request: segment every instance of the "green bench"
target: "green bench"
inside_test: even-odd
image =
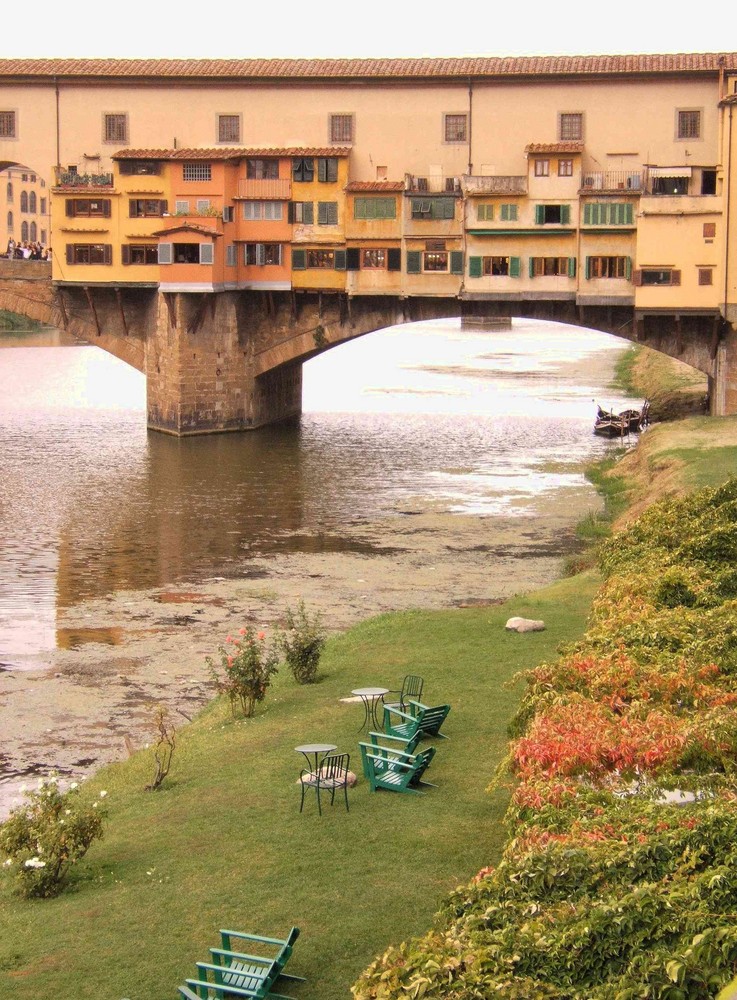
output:
[[[442,705],[430,707],[424,705],[419,702],[410,700],[408,704],[408,711],[403,711],[391,705],[384,705],[384,729],[387,735],[397,736],[410,739],[416,736],[434,735],[444,739],[448,738],[439,732],[442,725],[450,711],[450,705]]]
[[[180,996],[186,1000],[211,1000],[215,998],[242,997],[257,1000],[268,998],[275,1000],[294,1000],[282,994],[276,993],[273,989],[279,979],[306,981],[301,977],[288,974],[283,970],[292,952],[294,943],[299,935],[299,928],[293,927],[286,939],[276,939],[230,930],[220,930],[221,946],[210,948],[211,962],[197,962],[197,978],[187,978],[184,985],[179,987]],[[267,955],[255,954],[233,950],[241,941],[255,943],[276,954]]]
[[[370,743],[360,742],[364,775],[369,782],[371,791],[382,789],[407,793],[422,794],[418,786],[437,787],[421,779],[436,752],[434,747],[429,747],[422,751],[410,753],[391,747],[378,745],[374,742]]]

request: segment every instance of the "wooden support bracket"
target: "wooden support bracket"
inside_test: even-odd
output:
[[[98,316],[93,297],[92,292],[89,286],[84,286],[84,292],[93,315],[95,325],[98,337],[101,336],[102,332]]]
[[[129,336],[129,330],[125,314],[122,297],[122,291],[120,287],[115,288],[116,297],[123,327],[125,337]]]
[[[57,292],[59,305],[62,319],[62,323],[64,330],[67,330],[69,325],[69,321],[62,288],[58,288]]]
[[[169,322],[170,326],[175,329],[177,325],[176,321],[176,317],[175,294],[170,292],[165,292],[163,295],[165,303],[167,307]]]
[[[201,295],[197,310],[193,320],[188,326],[187,330],[188,334],[193,335],[197,333],[201,326],[208,306],[214,308],[213,302],[208,300],[214,300],[214,296],[207,293]]]

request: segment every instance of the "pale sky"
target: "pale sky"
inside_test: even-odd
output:
[[[524,0],[503,4],[496,0],[428,0],[424,2],[320,3],[309,0],[209,0],[205,4],[178,5],[160,0],[126,0],[121,4],[66,7],[57,0],[37,0],[31,5],[11,1],[3,5],[0,58],[364,58],[656,53],[733,51],[737,46],[716,9],[701,17],[693,7],[689,16],[656,4],[602,8],[588,0]]]

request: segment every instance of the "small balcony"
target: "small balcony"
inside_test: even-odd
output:
[[[463,184],[467,195],[527,195],[527,176],[505,176],[501,175],[487,176],[468,175],[463,178]]]
[[[69,189],[94,188],[112,188],[114,183],[113,173],[81,174],[75,171],[60,171],[56,170],[56,186],[60,188]]]
[[[405,191],[417,194],[461,194],[461,178],[457,176],[434,175],[420,176],[405,174]]]
[[[582,175],[581,189],[584,194],[590,191],[626,191],[639,192],[644,190],[644,175],[642,171],[606,171],[598,172],[584,171]]]
[[[252,200],[291,200],[291,178],[255,179],[239,178],[237,198]]]

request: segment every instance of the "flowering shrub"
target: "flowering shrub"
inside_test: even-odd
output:
[[[26,802],[12,811],[9,818],[0,827],[0,849],[7,857],[1,871],[14,880],[16,892],[23,897],[54,897],[62,891],[71,867],[83,857],[95,839],[102,837],[105,812],[96,800],[90,804],[81,801],[79,786],[74,782],[66,792],[62,792],[55,777],[39,780],[37,788],[26,792]],[[102,791],[99,798],[104,799],[107,793]]]
[[[319,614],[310,615],[305,608],[304,602],[300,601],[295,612],[288,608],[285,615],[286,631],[280,634],[279,643],[294,677],[297,682],[303,684],[313,683],[316,679],[319,661],[326,639]]]
[[[250,626],[240,629],[237,637],[227,636],[225,645],[218,646],[220,660],[218,664],[209,656],[206,661],[214,684],[219,692],[227,695],[234,717],[239,703],[245,718],[253,715],[256,703],[262,701],[271,682],[272,675],[277,672],[279,656],[274,642],[267,646],[265,633],[256,631]]]

